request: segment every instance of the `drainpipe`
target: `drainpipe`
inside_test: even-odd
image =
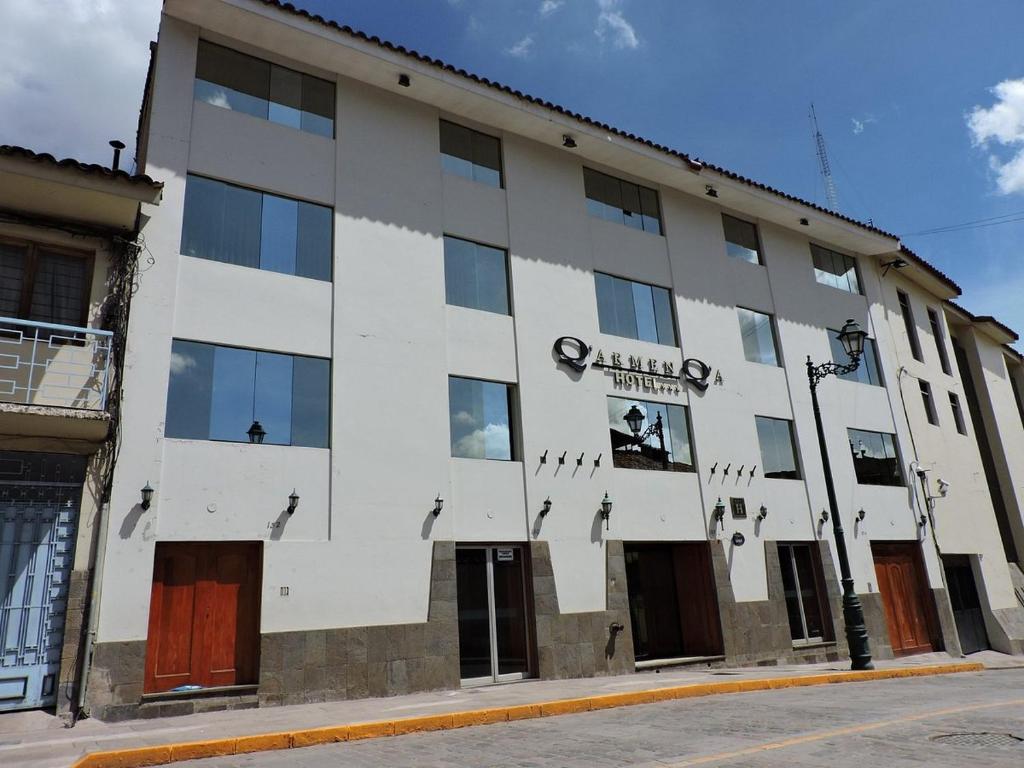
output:
[[[110,515],[110,505],[108,500],[100,506],[98,521],[101,525],[94,566],[92,588],[87,611],[87,632],[85,640],[77,705],[72,715],[72,726],[82,714],[88,715],[85,708],[89,676],[99,617],[99,602],[101,593]]]

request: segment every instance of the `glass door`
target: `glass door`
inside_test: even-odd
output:
[[[517,546],[471,546],[457,548],[457,589],[460,656],[460,676],[464,685],[484,684],[522,679],[528,675],[530,666],[526,604],[525,577],[522,548]]]

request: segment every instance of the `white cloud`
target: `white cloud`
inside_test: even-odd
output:
[[[1014,80],[1005,80],[991,89],[996,98],[995,104],[990,107],[975,106],[966,117],[967,123],[975,145],[990,148],[993,144],[1012,149],[1012,158],[1004,161],[999,155],[991,154],[989,158],[990,166],[996,175],[997,186],[1002,194],[1024,192],[1024,78]]]
[[[871,116],[866,116],[864,119],[850,118],[853,125],[852,131],[855,136],[863,133],[867,125],[877,123],[877,119]]]
[[[181,374],[196,366],[196,361],[193,357],[179,353],[172,353],[170,357],[170,370],[172,374]]]
[[[539,13],[541,17],[546,17],[557,11],[559,9],[564,5],[564,0],[543,0],[539,9]]]
[[[109,165],[112,152],[106,142],[117,137],[133,148],[149,53],[149,41],[155,39],[162,2],[158,0],[5,0],[0,28],[0,115],[4,115],[0,142],[26,146],[35,150]],[[127,166],[133,151],[129,148]]]
[[[532,36],[527,35],[514,45],[506,49],[506,53],[511,56],[524,59],[529,57],[534,42]]]
[[[483,430],[479,429],[459,439],[455,446],[455,454],[460,456],[475,457],[483,457],[499,459],[506,459],[510,457],[508,448],[510,444],[508,425],[488,423]]]
[[[599,12],[595,29],[595,35],[603,42],[609,42],[615,49],[636,49],[640,44],[640,40],[632,24],[626,20],[622,12],[618,8],[620,0],[597,0]]]

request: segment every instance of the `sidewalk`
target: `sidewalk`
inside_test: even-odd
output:
[[[197,714],[177,717],[107,724],[93,720],[82,720],[72,729],[65,729],[57,718],[38,711],[0,715],[0,765],[24,768],[53,768],[70,766],[87,753],[258,735],[424,716],[433,717],[458,712],[559,702],[543,708],[546,715],[580,710],[564,700],[604,697],[683,686],[703,686],[692,693],[704,696],[736,688],[717,684],[787,678],[796,681],[825,673],[848,672],[848,664],[837,662],[824,664],[721,669],[683,667],[623,676],[553,681],[539,681],[393,697]],[[941,652],[876,663],[877,670],[920,670],[935,665],[983,664],[990,669],[1024,667],[1024,658],[987,651],[959,660]],[[605,700],[609,707],[637,703],[625,695]],[[479,718],[466,718],[466,722],[488,722]]]

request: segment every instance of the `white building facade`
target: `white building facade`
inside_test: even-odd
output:
[[[957,287],[886,234],[692,159],[269,1],[166,1],[140,135],[147,172],[165,182],[163,200],[143,229],[152,258],[134,297],[125,370],[124,431],[113,490],[88,702],[95,716],[108,718],[377,695],[511,680],[613,674],[665,663],[770,663],[841,658],[846,653],[833,536],[804,362],[838,359],[834,333],[852,317],[872,338],[859,371],[818,388],[840,514],[875,657],[961,647],[944,571],[946,554],[969,557],[987,645],[1020,653],[1020,615],[977,442],[959,433],[948,394],[958,394],[964,426],[974,433],[948,331],[941,341],[952,364],[947,374],[932,344],[924,363],[908,353],[897,289],[920,311],[934,307],[942,330]],[[938,428],[928,423],[918,380],[928,380],[943,411]]]

